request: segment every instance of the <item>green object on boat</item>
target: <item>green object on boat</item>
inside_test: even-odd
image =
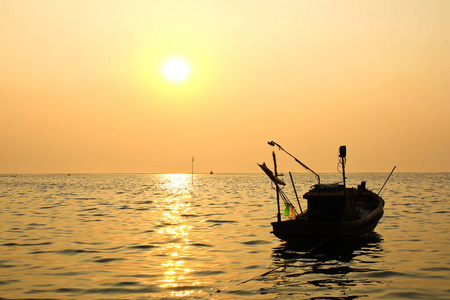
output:
[[[289,216],[289,205],[286,205],[284,211],[284,216],[287,216],[285,217]]]

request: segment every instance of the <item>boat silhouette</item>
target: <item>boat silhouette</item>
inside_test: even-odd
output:
[[[320,182],[320,176],[306,166],[276,143],[272,141],[270,145],[278,147],[292,157],[305,168],[317,176],[318,183],[312,186],[310,190],[304,194],[303,198],[307,200],[307,209],[303,211],[300,205],[291,174],[291,179],[300,209],[300,214],[283,191],[284,182],[278,178],[275,153],[273,152],[275,172],[271,171],[265,164],[258,164],[271,180],[275,186],[278,208],[277,221],[271,223],[273,229],[272,233],[280,239],[290,242],[296,242],[304,240],[321,239],[328,237],[345,237],[361,235],[371,231],[376,227],[384,212],[384,200],[377,194],[367,189],[365,180],[356,187],[347,187],[345,180],[346,145],[339,148],[339,163],[342,167],[343,183],[324,184]],[[286,220],[281,219],[280,199],[285,205],[284,213]]]

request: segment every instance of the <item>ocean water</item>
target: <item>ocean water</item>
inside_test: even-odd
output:
[[[269,181],[264,174],[220,174],[216,175],[156,174],[91,174],[19,175],[15,177],[0,177],[0,299],[278,299],[450,299],[450,173],[394,173],[381,194],[386,201],[385,214],[374,232],[363,237],[346,241],[329,240],[317,247],[287,245],[272,235],[270,222],[276,220],[276,199]],[[366,179],[368,189],[378,191],[388,174],[348,174],[348,185],[355,185]],[[293,174],[300,198],[315,181],[315,177],[308,174]],[[322,175],[322,182],[340,181],[337,174]],[[284,191],[294,200],[292,188],[287,186]],[[306,201],[300,202],[305,209]]]

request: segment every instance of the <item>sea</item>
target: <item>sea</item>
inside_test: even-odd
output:
[[[289,245],[272,235],[271,222],[275,221],[277,212],[276,194],[266,174],[19,174],[15,176],[0,175],[0,299],[450,299],[450,173],[394,173],[380,194],[385,201],[385,214],[374,231],[363,236],[344,241],[331,239],[317,245]],[[389,173],[349,173],[346,185],[354,186],[366,180],[368,189],[378,192]],[[316,177],[302,172],[293,176],[302,209],[307,207],[302,195],[315,183]],[[322,174],[322,182],[340,182],[340,174]],[[284,192],[298,206],[292,185],[285,185]],[[290,182],[289,174],[283,180]]]

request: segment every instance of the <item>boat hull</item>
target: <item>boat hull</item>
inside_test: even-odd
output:
[[[361,217],[347,221],[334,221],[330,222],[324,221],[312,221],[308,220],[308,211],[301,215],[295,220],[288,220],[272,223],[273,231],[272,233],[279,238],[286,241],[299,241],[303,239],[322,238],[322,237],[335,236],[341,237],[362,235],[363,234],[371,231],[377,226],[378,222],[382,217],[384,212],[384,202],[378,195],[372,194],[371,201],[373,209],[371,209]]]

